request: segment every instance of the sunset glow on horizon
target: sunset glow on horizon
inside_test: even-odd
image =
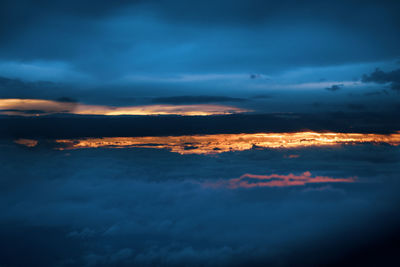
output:
[[[59,101],[39,99],[0,99],[0,114],[7,115],[32,116],[36,116],[62,113],[84,115],[103,115],[107,116],[130,115],[171,115],[194,116],[221,115],[248,112],[247,110],[231,106],[208,104],[178,105],[152,105],[130,106],[124,106],[118,107],[103,105],[95,105],[83,104],[75,102]]]

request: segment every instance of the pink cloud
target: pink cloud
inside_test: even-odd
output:
[[[265,175],[245,174],[238,178],[231,179],[227,181],[220,181],[215,183],[209,182],[204,185],[207,187],[223,187],[232,189],[241,188],[266,187],[276,187],[299,186],[303,186],[307,184],[314,183],[351,183],[356,181],[356,177],[340,178],[336,178],[325,176],[314,176],[308,171],[307,171],[299,175],[291,174],[285,175],[275,174]]]

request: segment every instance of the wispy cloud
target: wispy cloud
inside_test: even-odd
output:
[[[303,186],[310,183],[350,183],[356,181],[356,177],[340,178],[336,178],[325,176],[314,176],[308,171],[307,171],[299,175],[296,175],[291,173],[287,175],[273,174],[267,175],[245,174],[238,178],[231,179],[226,181],[210,182],[203,183],[205,187],[224,187],[232,189],[243,188],[266,187],[276,187],[299,186]]]

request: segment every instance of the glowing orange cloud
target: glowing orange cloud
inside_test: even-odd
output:
[[[284,158],[295,159],[293,158],[298,158],[301,156],[296,154],[292,154],[290,155],[285,155]]]
[[[227,181],[210,182],[204,183],[204,186],[209,187],[217,188],[218,187],[224,187],[232,189],[241,188],[268,187],[276,187],[299,186],[303,186],[310,183],[351,183],[356,181],[356,177],[340,178],[335,178],[324,176],[316,176],[312,177],[311,173],[308,171],[298,175],[291,174],[285,175],[274,174],[268,175],[263,175],[245,174],[238,178],[231,179]]]
[[[70,113],[75,107],[77,103],[71,102],[61,102],[49,100],[35,99],[0,99],[0,114],[13,115],[22,115],[29,116],[46,114],[59,113]]]
[[[382,134],[337,133],[296,132],[298,133],[268,133],[246,134],[225,134],[203,135],[171,136],[151,137],[118,137],[96,138],[72,139],[61,139],[55,141],[59,150],[70,149],[97,148],[131,148],[138,147],[147,148],[168,149],[172,152],[183,154],[215,154],[233,151],[242,151],[251,149],[278,148],[297,148],[315,146],[335,146],[343,144],[378,143],[384,143],[396,146],[400,145],[400,133],[386,135]],[[295,159],[298,156],[288,156]]]
[[[22,145],[28,147],[35,147],[38,143],[38,141],[37,140],[27,139],[18,139],[14,141],[17,144]]]
[[[65,102],[49,100],[35,99],[0,99],[0,114],[10,115],[37,116],[58,113],[65,113],[87,115],[183,115],[187,116],[216,115],[229,114],[247,112],[248,110],[230,106],[202,104],[194,105],[153,105],[133,106],[117,107],[101,105],[90,105],[73,102]]]

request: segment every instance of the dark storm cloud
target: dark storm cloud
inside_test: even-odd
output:
[[[400,90],[400,69],[398,69],[391,71],[385,72],[378,68],[375,71],[368,75],[369,74],[364,74],[362,77],[362,82],[366,83],[370,83],[372,82],[380,84],[390,84],[390,88],[394,90]]]
[[[231,102],[243,102],[247,99],[221,96],[173,96],[171,97],[162,97],[154,98],[151,102],[157,103],[178,104],[195,104],[210,103]]]
[[[342,84],[335,84],[330,87],[324,89],[326,89],[326,90],[334,92],[335,91],[337,91],[343,88],[345,86]]]

